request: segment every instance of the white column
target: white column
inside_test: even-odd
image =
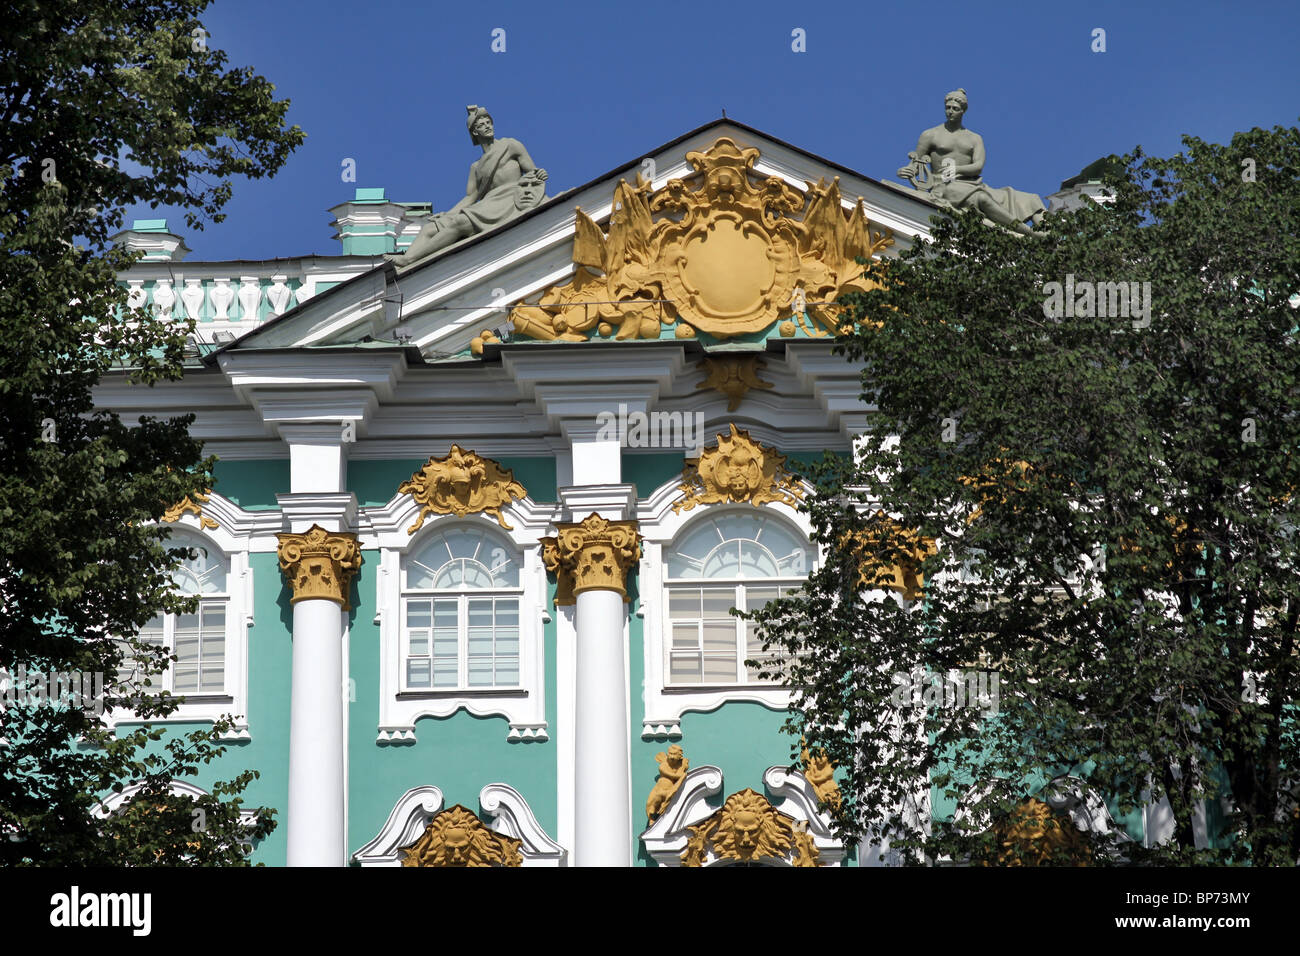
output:
[[[575,615],[573,810],[573,859],[576,866],[631,866],[634,836],[631,794],[630,743],[626,631],[627,613],[626,576],[640,559],[640,541],[634,520],[610,520],[594,510],[582,522],[557,524],[557,537],[544,540],[544,558],[559,580],[559,601],[571,592]],[[560,495],[570,510],[576,501],[591,504],[602,498],[610,515],[628,514],[633,497],[630,485],[562,489]]]
[[[630,784],[628,771],[630,758],[625,687],[626,654],[624,631],[626,608],[623,596],[615,590],[584,590],[576,599],[577,631],[575,805],[576,816],[575,863],[580,866],[630,867],[632,832]]]
[[[352,579],[362,562],[356,534],[328,530],[315,523],[303,532],[279,533],[279,562],[292,593],[292,661],[290,699],[289,782],[286,821],[288,866],[344,866],[346,861],[346,699],[343,653],[344,615]],[[278,497],[291,527],[300,528],[304,512],[355,511],[355,499],[349,495],[283,495]],[[347,519],[334,518],[335,527]]]
[[[291,712],[287,822],[288,866],[344,866],[344,840],[343,758],[344,750],[343,680],[340,647],[342,636],[342,613],[339,605],[328,598],[310,598],[293,604]]]

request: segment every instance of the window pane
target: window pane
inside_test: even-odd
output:
[[[508,659],[498,658],[496,669],[496,685],[501,686],[517,686],[519,682],[519,667],[517,659]]]
[[[450,659],[435,659],[433,663],[434,687],[454,687],[457,683],[457,662],[454,657]]]
[[[495,653],[500,657],[517,657],[519,650],[518,630],[514,629],[500,629],[496,632]]]
[[[495,623],[498,628],[514,628],[518,626],[519,615],[517,599],[497,599],[495,606]]]
[[[741,562],[741,575],[746,578],[759,577],[774,577],[778,575],[777,564],[772,554],[764,547],[758,544],[749,542],[741,542],[740,546]]]
[[[427,658],[421,659],[408,659],[407,666],[407,686],[413,688],[428,688],[430,684],[430,662]]]
[[[672,646],[674,650],[699,648],[699,629],[697,624],[674,624],[672,630]]]
[[[193,664],[175,664],[174,669],[174,690],[177,694],[198,692],[198,666]]]
[[[220,664],[204,664],[201,671],[200,691],[204,693],[221,693],[224,689],[224,667]]]
[[[705,559],[702,576],[708,578],[734,578],[739,576],[740,568],[739,543],[734,541],[728,541],[721,545]]]
[[[432,587],[439,589],[447,589],[458,588],[463,584],[464,578],[463,561],[456,560],[447,564],[440,569]]]
[[[729,658],[705,658],[704,663],[703,679],[705,683],[735,683],[737,679],[734,654]]]
[[[693,589],[670,589],[669,594],[669,616],[674,619],[693,618],[700,616],[700,591]]]
[[[416,656],[427,656],[429,653],[429,631],[419,630],[409,632],[408,647],[408,654]]]
[[[468,623],[471,628],[491,627],[493,623],[493,601],[489,599],[473,599],[468,602]]]
[[[493,635],[491,629],[471,629],[468,638],[468,651],[470,658],[492,657],[493,652]]]
[[[430,601],[408,601],[407,606],[406,624],[408,628],[426,628],[430,626],[431,608]]]
[[[736,644],[736,622],[730,621],[724,622],[706,621],[703,625],[703,649],[707,652],[715,652],[730,653],[734,660]]]
[[[453,630],[457,627],[458,617],[458,602],[454,600],[439,600],[434,602],[434,626],[439,629],[451,628]]]
[[[471,659],[468,664],[469,687],[476,687],[491,686],[493,678],[493,664],[491,660],[475,660]]]
[[[701,669],[698,655],[684,656],[674,653],[671,658],[669,679],[671,683],[699,683],[701,679]]]
[[[748,586],[744,591],[746,606],[748,610],[759,610],[769,602],[777,598],[779,594],[779,589],[772,587],[760,587]]]
[[[735,589],[730,587],[725,589],[711,589],[702,591],[703,609],[703,616],[711,618],[730,618],[730,610],[735,604]]]

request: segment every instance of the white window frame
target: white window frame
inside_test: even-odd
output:
[[[406,530],[419,519],[420,508],[409,495],[397,494],[385,506],[361,508],[361,525],[370,529],[365,546],[380,549],[375,578],[377,612],[374,621],[380,627],[379,716],[376,742],[382,745],[410,745],[416,741],[416,722],[422,717],[445,718],[463,709],[478,717],[503,716],[508,722],[508,741],[546,740],[550,737],[545,706],[545,624],[551,621],[545,568],[542,562],[540,541],[557,518],[555,505],[539,505],[524,497],[501,509],[509,530],[502,528],[494,518],[478,513],[463,517],[427,515],[421,528],[412,535]],[[419,552],[432,534],[459,526],[478,527],[509,541],[520,559],[519,602],[519,684],[511,688],[499,687],[407,689],[405,682],[405,625],[404,558]]]
[[[520,680],[510,685],[472,685],[469,680],[469,601],[507,598],[515,600],[518,618],[524,615],[523,553],[510,541],[509,556],[519,564],[520,586],[510,587],[432,589],[416,589],[408,586],[409,562],[433,540],[446,531],[462,528],[483,532],[486,542],[505,541],[503,537],[479,525],[462,523],[454,526],[439,524],[430,532],[421,532],[419,543],[404,555],[400,570],[402,580],[401,605],[400,692],[404,694],[432,691],[478,694],[484,692],[508,692],[521,688]],[[436,602],[456,600],[457,606],[457,681],[453,687],[433,687],[433,664],[434,658],[433,636]],[[426,601],[430,607],[429,645],[426,657],[429,661],[431,686],[427,688],[412,687],[409,683],[409,654],[408,609],[412,601]],[[518,668],[522,680],[522,621],[516,626],[520,633],[517,655]],[[428,568],[435,573],[441,568]]]
[[[117,707],[101,716],[108,728],[147,722],[155,724],[213,722],[227,714],[234,716],[234,726],[221,739],[236,741],[252,739],[248,723],[248,630],[253,624],[253,579],[249,559],[249,541],[257,515],[245,512],[213,492],[203,507],[203,515],[217,522],[218,528],[203,528],[197,516],[186,514],[169,525],[176,531],[203,542],[225,561],[227,569],[226,590],[220,594],[200,595],[200,599],[224,599],[225,609],[224,686],[220,693],[186,693],[183,702],[168,716],[145,718],[125,707]],[[174,693],[174,661],[161,676],[161,688]],[[164,547],[177,547],[181,534],[174,533]],[[164,639],[169,652],[175,647]],[[151,679],[158,685],[159,676]]]
[[[791,691],[769,683],[738,683],[727,685],[669,684],[667,667],[669,636],[667,592],[667,550],[687,526],[698,520],[729,512],[752,513],[753,505],[705,505],[675,514],[670,507],[679,495],[680,481],[672,478],[642,502],[638,514],[643,542],[643,556],[640,569],[642,588],[637,616],[642,618],[645,685],[641,738],[663,740],[681,738],[681,716],[688,712],[707,712],[733,701],[749,701],[777,711],[790,708]],[[783,521],[795,532],[808,539],[817,559],[807,570],[808,574],[824,560],[824,552],[810,541],[812,528],[806,517],[784,503],[772,502],[757,507],[766,515]],[[766,582],[777,583],[786,579],[755,579],[743,583],[761,586]],[[698,586],[707,586],[712,582],[698,578]]]

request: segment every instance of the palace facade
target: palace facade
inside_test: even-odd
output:
[[[871,409],[861,402],[861,370],[831,353],[840,295],[862,287],[855,256],[891,256],[926,238],[935,204],[921,193],[884,184],[731,120],[706,125],[559,196],[520,203],[515,215],[409,263],[384,257],[429,238],[430,207],[366,188],[333,209],[341,255],[197,263],[163,221],[139,221],[119,239],[147,253],[123,278],[136,305],[196,321],[198,331],[184,380],[141,389],[109,374],[96,399],[124,416],[196,414],[192,431],[219,460],[212,490],[167,512],[174,538],[200,550],[177,581],[201,600],[196,617],[159,617],[148,634],[178,654],[165,685],[187,700],[170,720],[178,731],[230,712],[239,717],[225,756],[188,787],[259,769],[246,800],[278,809],[279,826],[252,858],[271,865],[876,865],[876,851],[847,852],[831,832],[818,800],[835,796],[833,768],[813,762],[791,771],[791,739],[779,732],[790,695],[745,662],[762,656],[746,623],[730,615],[794,589],[819,557],[798,504],[809,490],[791,471],[828,450],[848,454]],[[1088,183],[1051,200],[1080,201]]]

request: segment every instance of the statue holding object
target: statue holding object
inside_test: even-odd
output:
[[[1032,234],[1026,220],[1038,227],[1047,209],[1038,195],[1005,187],[996,190],[983,183],[981,176],[985,161],[985,150],[982,137],[961,125],[968,102],[965,89],[958,89],[945,96],[946,122],[922,132],[915,151],[909,153],[909,164],[899,169],[897,175],[911,184],[914,189],[927,193],[942,204],[958,208],[975,208],[992,222],[1021,233]]]
[[[467,127],[473,142],[482,148],[484,154],[471,166],[465,196],[454,207],[430,217],[406,252],[387,254],[385,258],[405,268],[464,239],[497,226],[540,204],[543,200],[547,172],[535,165],[522,143],[512,138],[495,138],[492,118],[486,109],[471,104],[467,109]]]

